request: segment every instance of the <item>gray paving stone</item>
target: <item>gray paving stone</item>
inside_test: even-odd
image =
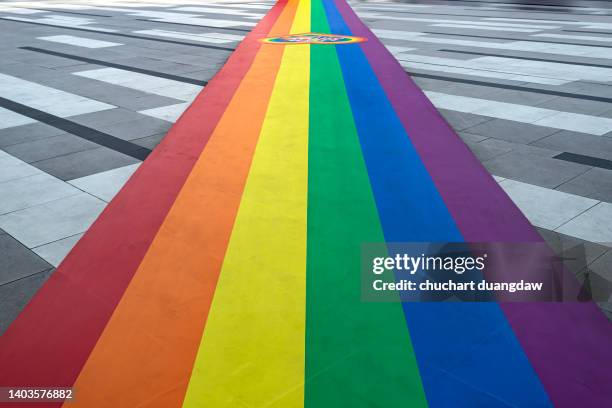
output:
[[[437,109],[440,113],[451,126],[455,131],[461,131],[469,128],[481,123],[491,120],[491,118],[483,116],[453,111],[442,109]]]
[[[0,286],[33,274],[49,269],[51,265],[35,254],[22,244],[7,233],[0,236],[0,271]]]
[[[102,201],[86,193],[81,193],[27,208],[0,216],[0,227],[30,249],[66,238],[86,231],[104,208],[106,204]]]
[[[473,143],[467,144],[476,157],[482,162],[493,159],[494,158],[508,153],[514,150],[515,146],[510,143],[505,142],[494,139],[487,139],[477,143]]]
[[[473,144],[478,143],[484,140],[488,139],[488,137],[470,133],[465,131],[463,132],[458,132],[459,137],[466,143],[469,144]]]
[[[217,71],[218,70],[212,69],[206,69],[202,70],[200,69],[198,70],[191,71],[187,72],[184,72],[180,74],[181,76],[193,79],[204,81],[209,81],[213,78]]]
[[[554,231],[542,228],[536,227],[538,232],[556,254],[563,258],[563,264],[572,272],[578,276],[584,273],[585,269],[591,265],[599,258],[606,253],[611,251],[610,247],[586,241],[579,238],[573,237]]]
[[[212,68],[219,67],[223,65],[223,60],[219,60],[215,61],[214,58],[205,58],[201,55],[185,54],[181,54],[177,55],[174,55],[162,57],[159,58],[167,61],[174,62],[184,64],[194,65],[205,68]]]
[[[120,100],[115,100],[114,105],[128,109],[128,110],[137,111],[149,109],[176,104],[184,101],[157,95],[147,94],[137,91],[129,90],[135,93],[138,93],[143,96],[124,98]]]
[[[447,81],[443,81],[435,79],[415,77],[412,77],[412,79],[421,89],[430,91],[441,92],[445,91],[448,88],[454,84]]]
[[[39,174],[15,179],[0,183],[0,214],[4,214],[62,198],[80,193],[80,190],[46,173],[39,172]]]
[[[501,102],[518,104],[530,106],[539,106],[547,101],[553,100],[557,96],[540,93],[506,89],[497,89],[497,90],[486,95],[486,99],[489,99]]]
[[[104,147],[68,154],[63,156],[32,163],[37,168],[65,181],[105,171],[139,162],[139,160],[133,158]]]
[[[152,150],[153,149],[163,140],[166,135],[166,133],[162,133],[154,135],[143,138],[131,140],[133,142],[141,146],[148,148]]]
[[[33,251],[42,258],[53,266],[58,267],[64,259],[84,234],[82,233],[62,239],[34,248]]]
[[[612,138],[604,137],[569,131],[560,131],[547,137],[541,139],[533,143],[533,145],[556,150],[579,154],[596,157],[609,160],[612,159]]]
[[[17,144],[46,138],[63,134],[66,133],[62,130],[39,122],[20,126],[0,130],[0,148]]]
[[[140,119],[128,122],[123,122],[109,125],[99,126],[97,129],[116,137],[126,140],[131,140],[138,139],[156,134],[167,132],[172,125],[172,123],[156,118],[144,116]]]
[[[594,101],[582,99],[565,97],[556,97],[546,101],[538,105],[539,107],[561,111],[577,113],[589,115],[598,116],[610,110],[610,104],[605,102]]]
[[[485,86],[469,84],[459,83],[452,83],[444,88],[444,93],[461,96],[470,97],[482,98],[489,99],[499,91],[495,88]]]
[[[123,123],[145,118],[145,116],[131,110],[120,108],[117,108],[70,117],[70,120],[85,126],[96,128],[97,127],[119,123]]]
[[[10,154],[28,163],[31,163],[80,151],[97,148],[99,145],[74,135],[66,133],[65,134],[28,142],[18,144],[5,147],[4,150]]]
[[[469,134],[470,133],[502,140],[519,143],[528,144],[545,137],[558,132],[558,129],[532,125],[519,122],[500,119],[493,119],[465,129]]]
[[[583,212],[554,230],[589,241],[600,243],[612,247],[612,223],[609,222],[612,217],[612,203],[600,202],[591,208]]]
[[[503,177],[527,183],[549,188],[554,188],[588,171],[591,167],[574,163],[566,162],[556,159],[541,156],[523,152],[516,151],[501,155],[483,163],[490,173]]]
[[[558,190],[574,194],[607,202],[612,202],[612,170],[598,168],[594,168],[577,177],[557,187]]]
[[[605,302],[605,304],[601,306],[612,313],[612,250],[610,250],[594,261],[589,267],[589,278],[590,290],[595,301],[600,302]]]
[[[0,286],[0,336],[6,331],[9,326],[30,301],[34,295],[46,281],[53,272],[55,270],[51,268],[43,272],[38,273],[10,283],[5,285]]]

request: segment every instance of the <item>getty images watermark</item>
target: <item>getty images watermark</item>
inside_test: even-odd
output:
[[[612,283],[591,273],[586,266],[586,257],[582,260],[575,257],[587,252],[574,249],[569,258],[565,253],[554,252],[547,243],[422,243],[375,243],[362,245],[362,300],[367,301],[431,302],[436,301],[487,302],[493,301],[514,302],[553,302],[588,301],[609,302],[612,291]],[[578,270],[575,266],[583,261],[584,267]]]

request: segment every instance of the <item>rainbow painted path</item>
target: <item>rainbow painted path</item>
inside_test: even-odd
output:
[[[106,210],[0,341],[0,386],[75,386],[76,400],[66,406],[90,407],[422,407],[483,407],[606,406],[610,401],[611,330],[608,321],[593,304],[555,304],[363,303],[360,299],[360,246],[362,242],[448,241],[505,242],[540,241],[538,235],[388,52],[342,0],[281,0],[252,32]],[[261,39],[311,32],[363,37],[368,41],[336,45],[263,43]],[[38,407],[61,404],[31,404]]]

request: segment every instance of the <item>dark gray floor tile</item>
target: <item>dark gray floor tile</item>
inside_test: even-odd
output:
[[[438,109],[440,113],[451,126],[455,131],[460,131],[465,130],[478,124],[491,120],[491,118],[483,116],[468,113],[464,113],[442,109]]]
[[[36,162],[76,152],[97,148],[99,145],[74,135],[66,133],[64,134],[43,139],[9,146],[4,148],[6,152],[28,163]]]
[[[574,194],[607,202],[612,202],[612,170],[597,168],[593,168],[585,173],[557,187],[558,190]]]
[[[8,234],[0,234],[0,285],[5,284],[42,271],[51,268],[51,265],[38,256]]]
[[[552,135],[534,142],[533,145],[556,150],[573,153],[596,157],[609,160],[612,159],[612,138],[591,135],[587,134],[568,131],[561,131]]]
[[[555,133],[558,129],[532,125],[519,122],[500,119],[492,119],[492,120],[464,129],[469,133],[519,143],[528,144]]]
[[[491,174],[548,188],[555,188],[564,183],[589,170],[591,167],[583,165],[518,151],[514,151],[507,154],[496,157],[483,163]]]
[[[30,141],[38,140],[66,133],[64,131],[42,123],[34,123],[0,130],[0,148]]]
[[[73,153],[59,157],[32,163],[32,165],[54,176],[66,181],[90,175],[139,162],[139,160],[133,158],[104,147]]]
[[[55,269],[50,269],[36,274],[13,282],[5,285],[0,286],[0,335],[4,334],[9,325],[13,322],[52,273]]]

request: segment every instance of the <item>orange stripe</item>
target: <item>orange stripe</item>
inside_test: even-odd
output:
[[[133,407],[145,404],[149,407],[179,407],[183,399],[239,204],[274,82],[282,57],[283,47],[262,47],[224,115],[170,212],[75,384],[76,399],[69,407]],[[269,35],[285,34],[289,29],[295,12],[295,3],[291,1],[285,8]]]

